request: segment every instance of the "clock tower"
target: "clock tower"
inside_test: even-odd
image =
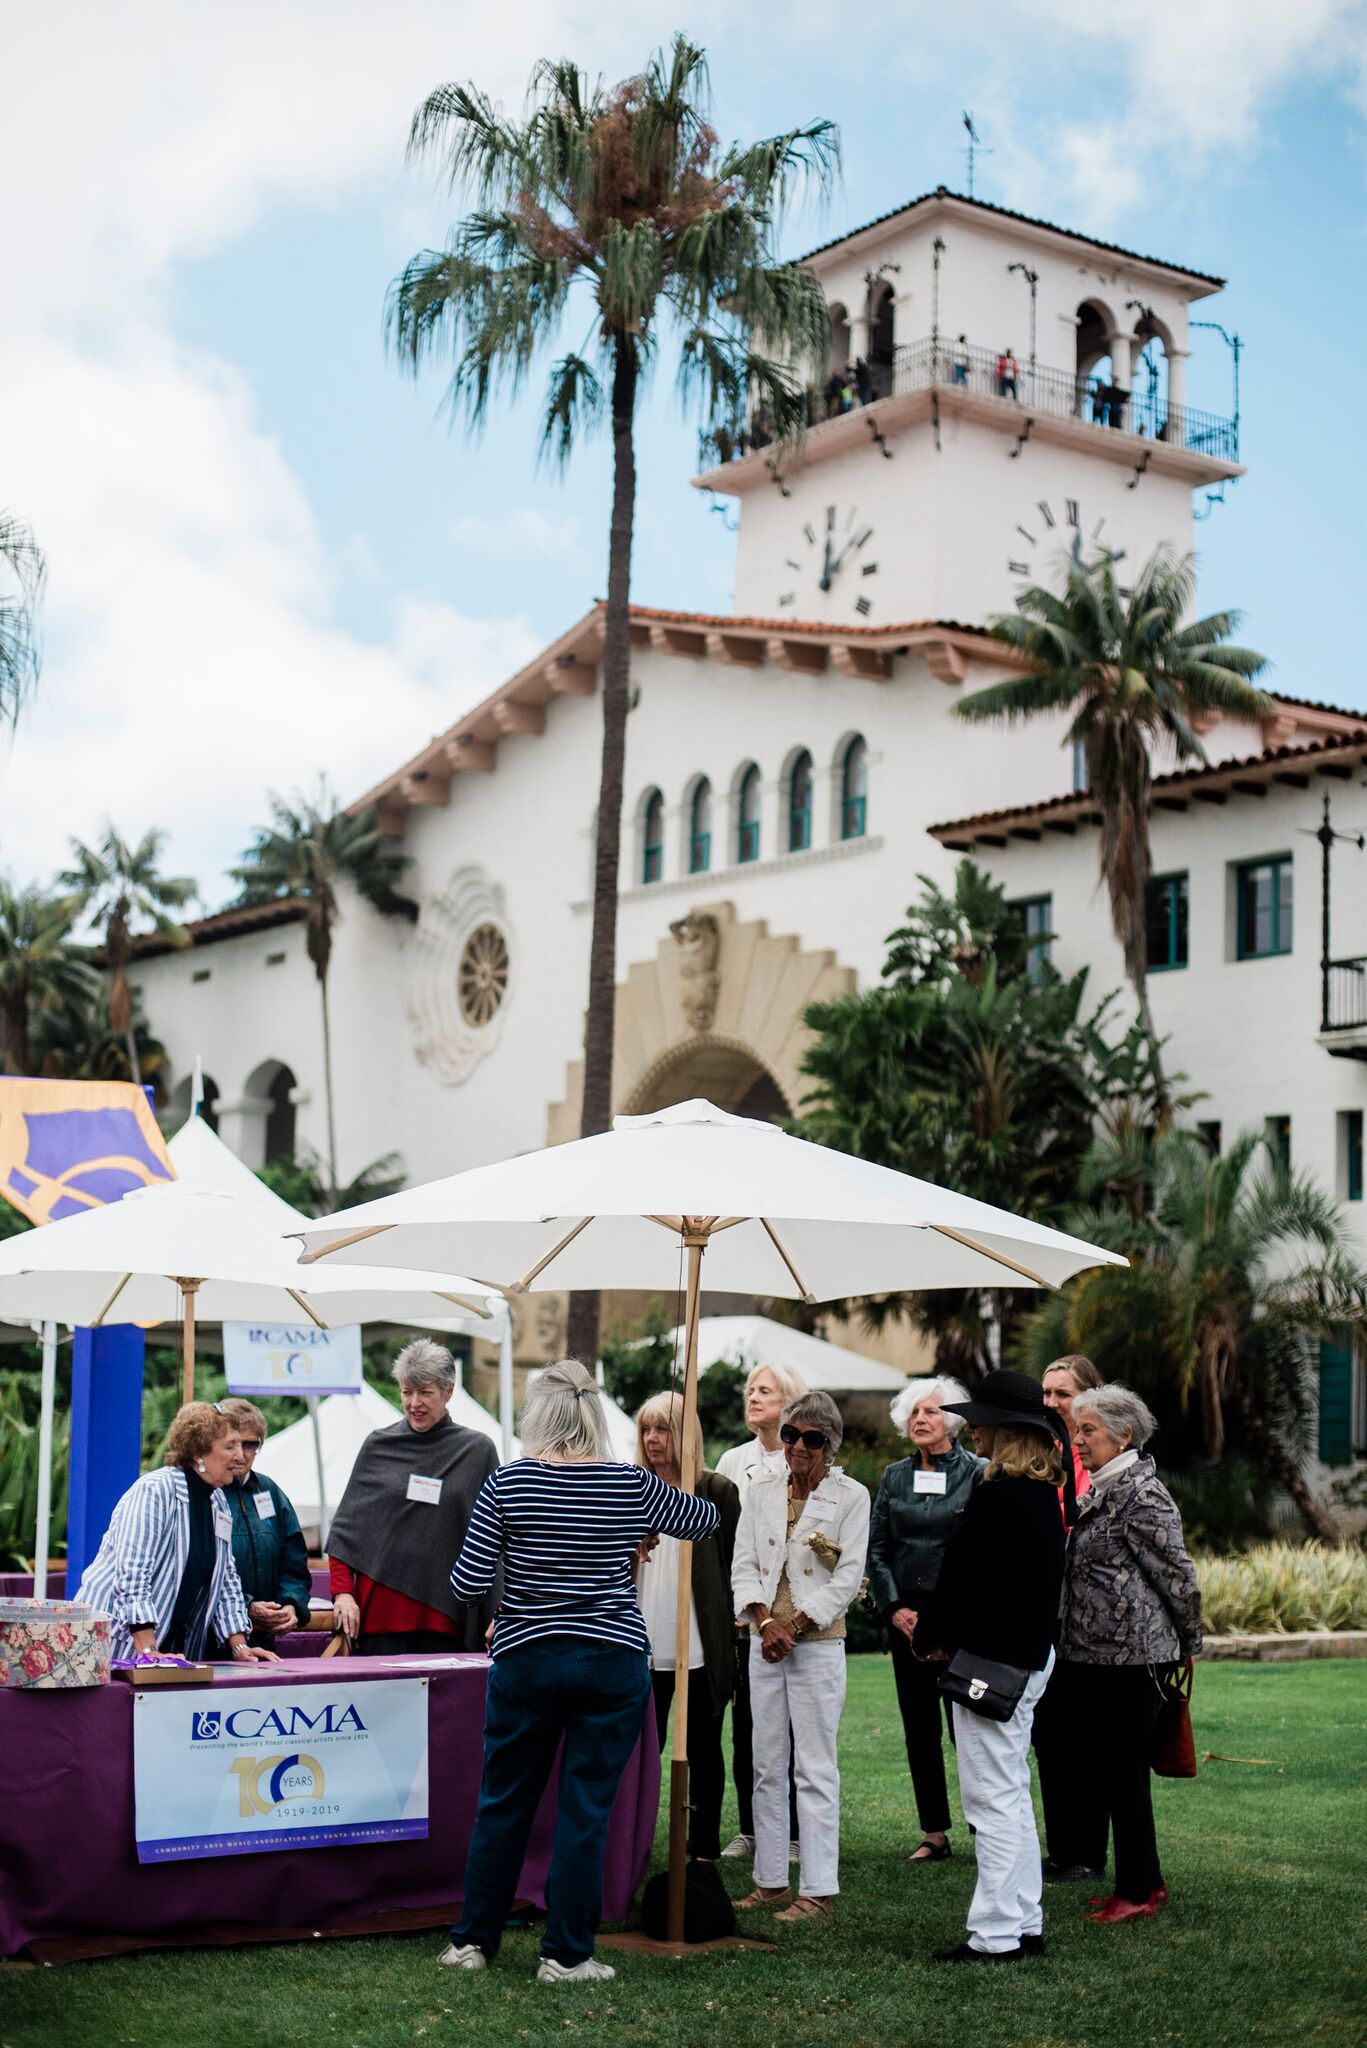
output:
[[[757,420],[744,446],[694,480],[699,488],[741,499],[734,606],[740,616],[881,627],[929,619],[974,624],[1010,607],[1023,584],[1055,580],[1061,557],[1111,551],[1121,568],[1144,561],[1157,545],[1192,546],[1192,490],[1240,476],[1236,422],[1189,408],[1184,401],[1191,303],[1219,291],[1222,281],[940,190],[814,252],[806,259],[826,291],[831,341],[826,362],[808,366],[814,420],[799,449],[773,446]]]

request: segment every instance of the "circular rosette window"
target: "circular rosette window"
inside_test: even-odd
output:
[[[513,957],[501,892],[477,866],[458,869],[444,890],[423,902],[415,935],[408,984],[408,1009],[416,1056],[447,1084],[460,1083],[498,1042],[511,987]]]

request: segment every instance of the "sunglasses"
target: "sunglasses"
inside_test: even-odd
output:
[[[800,1430],[792,1425],[783,1425],[779,1432],[782,1443],[790,1447],[801,1444],[810,1451],[824,1450],[830,1441],[824,1432],[817,1430]]]

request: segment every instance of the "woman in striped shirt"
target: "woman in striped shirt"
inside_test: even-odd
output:
[[[495,1955],[514,1900],[534,1816],[563,1739],[557,1814],[539,1982],[602,1980],[616,1973],[593,1957],[608,1823],[623,1770],[641,1734],[650,1691],[648,1641],[631,1573],[643,1538],[657,1532],[693,1542],[709,1538],[719,1526],[715,1505],[670,1486],[642,1468],[611,1463],[605,1414],[591,1375],[573,1360],[547,1366],[531,1387],[521,1425],[526,1456],[490,1474],[479,1495],[450,1581],[458,1601],[479,1600],[502,1571],[503,1596],[494,1627],[484,1735],[484,1775],[465,1876],[464,1909],[441,1962],[476,1971]]]

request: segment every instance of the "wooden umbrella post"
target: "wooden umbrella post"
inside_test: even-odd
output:
[[[182,1293],[183,1315],[182,1402],[189,1403],[195,1399],[195,1296],[201,1284],[200,1280],[181,1278],[177,1281]]]
[[[667,1939],[681,1944],[684,1938],[689,1789],[687,1734],[690,1676],[689,1663],[692,1599],[692,1543],[681,1541],[679,1557],[673,1721],[673,1758],[670,1781]],[[680,1451],[680,1475],[683,1492],[692,1494],[698,1477],[691,1449],[696,1424],[701,1261],[712,1227],[710,1219],[684,1218],[684,1242],[689,1252],[685,1344],[684,1404]]]

